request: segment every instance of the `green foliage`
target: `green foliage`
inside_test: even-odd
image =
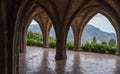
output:
[[[106,49],[109,54],[115,54],[116,47],[114,46],[110,46]]]
[[[104,41],[100,44],[107,45],[107,42]]]
[[[43,44],[43,42],[35,40],[36,39],[27,39],[27,45],[34,46],[42,46]]]
[[[49,41],[49,45],[51,48],[55,48],[56,46],[56,38],[54,37],[50,37]]]
[[[116,46],[115,48],[116,41],[113,39],[112,38],[109,42],[109,46],[108,47],[107,42],[103,41],[101,44],[97,44],[97,41],[95,36],[94,35],[93,40],[90,45],[90,43],[87,43],[81,46],[81,49],[82,47],[83,51],[90,52],[88,51],[92,52],[103,53],[108,52],[110,54],[115,54]],[[27,45],[38,46],[42,46],[43,45],[43,41],[42,36],[41,34],[35,32],[29,31],[27,34]],[[56,41],[55,37],[50,37],[49,45],[51,48],[55,48],[56,46]],[[67,46],[69,50],[73,50],[74,46],[74,43],[71,41],[67,41]]]
[[[51,37],[50,35],[49,40],[55,40],[56,42],[56,38],[52,36]]]
[[[97,44],[93,43],[95,44],[86,43],[86,44],[81,46],[81,47],[83,50],[84,51],[88,51],[86,52],[90,51],[92,52],[103,53],[108,52],[110,54],[115,54],[116,47],[114,46],[110,46],[102,44]]]
[[[69,50],[73,50],[74,46],[74,43],[71,41],[67,41],[67,46]]]
[[[90,51],[91,47],[91,44],[87,42],[86,44],[81,46],[82,50],[87,52]]]
[[[44,40],[43,39],[42,35],[41,34],[36,32],[28,31],[27,34],[27,39],[34,39],[40,41]]]
[[[27,45],[38,46],[42,46],[43,44],[43,43],[42,40],[43,42],[42,35],[36,32],[28,31],[27,34]]]
[[[109,45],[111,46],[115,46],[116,42],[116,40],[112,39],[109,40]]]
[[[43,47],[43,42],[42,41],[38,41],[37,40],[36,45],[41,47],[42,45]]]
[[[49,45],[51,48],[55,48],[56,46],[56,40],[50,40]]]
[[[95,44],[97,43],[97,41],[95,35],[93,38],[93,41],[90,43]]]
[[[31,39],[27,39],[27,45],[34,45],[34,44],[36,41],[37,40]]]

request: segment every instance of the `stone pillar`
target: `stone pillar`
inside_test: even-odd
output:
[[[78,37],[74,39],[74,49],[75,51],[79,51],[80,49],[80,41]]]
[[[47,34],[45,35],[43,35],[43,48],[45,48],[49,47],[48,44],[48,38],[49,38]]]
[[[4,35],[5,34],[1,33],[1,29],[0,32],[0,74],[6,74],[6,69],[7,71],[6,64],[7,66],[6,59],[7,59],[6,54],[7,52],[5,46],[4,39]]]
[[[117,46],[116,53],[114,54],[119,55],[120,55],[120,28],[118,26],[116,32],[117,33],[116,37],[117,35]],[[120,23],[120,21],[118,22]],[[119,24],[119,25],[120,25],[120,24]]]
[[[49,37],[47,29],[46,28],[44,33],[43,31],[43,48],[45,48],[49,47],[48,43]]]
[[[78,33],[74,34],[74,49],[75,51],[79,51],[80,49],[80,38]]]
[[[6,48],[7,44],[7,40],[6,36],[7,38],[7,33],[5,29],[6,24],[5,23],[5,19],[2,18],[5,17],[3,14],[2,8],[3,9],[2,7],[4,7],[3,3],[4,4],[2,1],[2,0],[0,2],[0,11],[1,9],[0,14],[0,74],[7,74],[7,46]],[[5,9],[4,8],[4,10],[5,10]],[[5,14],[5,13],[4,12],[4,14]]]
[[[114,54],[119,55],[120,55],[120,44],[119,40],[120,42],[120,37],[118,36],[117,42],[118,40],[117,45],[116,53]],[[118,35],[119,35],[119,34],[118,33]]]
[[[56,42],[57,40],[56,45],[56,54],[55,59],[58,60],[65,60],[66,58],[66,31],[63,29],[58,28],[56,31]]]

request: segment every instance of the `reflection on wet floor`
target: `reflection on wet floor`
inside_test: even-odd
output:
[[[102,54],[93,53],[81,52],[67,51],[67,60],[56,61],[54,58],[55,56],[55,49],[47,48],[31,47],[27,47],[27,51],[25,61],[26,67],[25,65],[26,69],[25,70],[26,74],[120,74],[120,57],[118,56]]]

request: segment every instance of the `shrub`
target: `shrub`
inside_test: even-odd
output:
[[[28,31],[27,33],[27,37],[28,39],[32,39],[40,41],[42,41],[43,38],[41,34],[37,32]]]
[[[68,41],[67,44],[67,46],[69,50],[73,50],[74,46],[74,43],[72,41]]]
[[[107,45],[107,42],[106,41],[102,41],[102,43],[100,44]]]
[[[27,39],[27,45],[32,45],[33,47],[36,43],[36,40],[32,39]]]
[[[82,50],[86,52],[90,51],[91,47],[91,44],[90,43],[86,43],[86,44],[81,46]]]
[[[38,41],[34,39],[27,39],[27,45],[34,46],[42,46],[43,44],[43,42],[42,41]]]
[[[35,44],[36,46],[40,46],[40,48],[43,44],[43,42],[41,41],[36,41]]]
[[[105,50],[108,51],[109,54],[115,54],[116,47],[112,46],[110,46]]]
[[[83,51],[88,52],[90,50],[88,49],[87,49],[85,45],[82,45],[81,47]]]
[[[55,48],[56,46],[56,41],[54,40],[50,40],[49,45],[51,48]]]
[[[105,53],[105,45],[101,44],[92,44],[93,48],[92,50],[91,48],[91,52],[104,53]]]
[[[110,54],[115,54],[116,47],[114,46],[110,46],[102,44],[93,44],[85,43],[87,44],[83,45],[82,46],[83,51],[87,51],[88,53],[88,51],[100,53],[105,53],[106,51]]]

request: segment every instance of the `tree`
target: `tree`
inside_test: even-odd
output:
[[[102,42],[101,44],[107,45],[107,42],[103,41]]]
[[[112,39],[109,40],[109,45],[111,46],[115,46],[116,42],[116,40]]]
[[[97,42],[96,37],[94,35],[93,40],[94,41],[90,42],[96,44]]]

